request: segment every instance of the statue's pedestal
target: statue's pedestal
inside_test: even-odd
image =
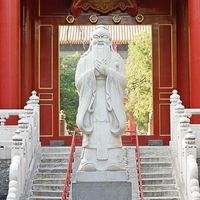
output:
[[[99,172],[101,171],[93,172],[87,172],[79,171],[81,172],[77,172],[77,175],[75,180],[72,184],[72,200],[132,200],[132,196],[131,183],[128,179],[127,173],[124,171],[107,171]]]

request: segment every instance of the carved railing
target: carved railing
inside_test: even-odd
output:
[[[171,135],[171,139],[170,144],[174,165],[178,174],[179,180],[182,187],[183,196],[189,200],[200,200],[200,196],[198,176],[198,168],[196,160],[197,158],[197,150],[200,146],[197,145],[196,141],[200,139],[200,134],[197,133],[190,121],[189,117],[190,117],[194,114],[198,114],[200,109],[185,109],[176,90],[175,89],[170,97],[171,104],[170,105],[170,117]]]
[[[70,187],[71,179],[72,166],[74,158],[75,146],[75,137],[77,136],[73,135],[72,140],[70,152],[70,155],[67,167],[66,176],[64,187],[62,194],[62,200],[68,200],[69,196]]]
[[[25,113],[25,110],[21,109],[1,109],[0,112],[0,126],[5,126],[5,123],[7,119],[11,116],[16,116],[20,117],[21,115]]]
[[[25,191],[26,184],[29,180],[33,171],[34,166],[39,155],[40,149],[40,143],[39,138],[40,134],[39,132],[40,128],[39,125],[40,120],[39,115],[40,117],[39,106],[39,97],[36,96],[36,92],[33,90],[32,95],[23,110],[20,110],[20,112],[16,112],[16,114],[20,113],[19,115],[20,119],[18,122],[17,130],[12,138],[11,161],[10,169],[9,174],[9,188],[7,198],[7,200],[20,200],[22,195]],[[9,111],[8,115],[13,112]]]
[[[0,136],[1,140],[0,141],[0,145],[2,148],[1,150],[3,158],[8,159],[10,159],[10,154],[12,142],[12,138],[14,135],[14,133],[17,129],[17,124],[13,125],[6,125],[6,122],[9,117],[15,116],[16,118],[20,118],[23,113],[24,115],[25,111],[24,109],[14,109],[16,110],[8,109],[1,109],[0,112]]]

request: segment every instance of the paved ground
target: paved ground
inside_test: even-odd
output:
[[[9,160],[7,159],[0,159],[0,200],[6,200],[8,190],[9,174],[9,170],[10,162],[11,162],[9,158]]]

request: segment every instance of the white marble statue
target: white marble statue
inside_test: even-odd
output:
[[[80,59],[77,67],[75,80],[77,89],[79,93],[79,105],[77,117],[77,125],[83,133],[83,147],[81,161],[79,168],[80,171],[103,171],[105,170],[110,171],[123,170],[122,159],[122,147],[121,136],[124,131],[126,119],[123,102],[125,84],[126,86],[125,72],[123,60],[120,55],[113,51],[110,34],[105,26],[99,24],[94,31],[91,37],[91,42],[88,50]]]

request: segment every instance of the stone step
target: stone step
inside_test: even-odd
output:
[[[161,191],[166,190],[173,190],[177,189],[175,184],[160,184],[158,185],[143,185],[143,191],[154,190],[152,191],[163,190]]]
[[[65,168],[39,168],[38,171],[40,173],[66,173],[66,165]]]
[[[145,167],[171,167],[172,163],[171,165],[171,162],[167,163],[168,162],[141,162],[141,166],[142,168]]]
[[[166,178],[166,177],[170,178],[174,177],[172,175],[172,173],[160,173],[156,172],[154,173],[144,173],[140,174],[143,176],[141,177],[145,179],[146,178]]]
[[[70,151],[70,147],[42,147],[41,152],[44,153],[61,153],[59,152],[68,153],[68,155]]]
[[[151,153],[145,152],[147,153],[142,153],[140,154],[140,158],[147,157],[152,158],[157,157],[161,157],[166,154],[167,155],[170,153],[155,152]],[[170,158],[170,156],[168,156],[166,157]]]
[[[52,158],[43,158],[41,159],[41,163],[68,163],[68,158],[64,157],[65,158],[61,158],[53,157],[55,158],[50,157]]]
[[[66,179],[61,179],[55,178],[57,179],[37,179],[33,180],[33,184],[64,184],[65,180]]]
[[[69,154],[65,153],[42,153],[42,158],[40,159],[51,158],[63,158],[68,159],[69,158]]]
[[[32,196],[28,199],[33,200],[61,200],[62,193],[64,186],[66,175],[67,166],[70,152],[70,147],[42,147],[42,153],[40,162],[39,167],[35,175],[34,174],[34,179],[32,182],[32,190],[31,192]]]
[[[176,184],[172,171],[172,162],[171,160],[169,147],[140,147],[141,157],[140,156],[141,161],[142,179],[144,195],[144,200],[180,200],[179,195],[179,193],[177,189]]]
[[[61,197],[62,195],[62,190],[58,191],[54,191],[42,190],[43,191],[32,190],[33,197],[34,196],[39,196],[54,197]]]
[[[66,173],[36,173],[34,177],[36,179],[55,179],[56,178],[61,179],[65,179],[66,175]]]
[[[67,163],[42,163],[39,165],[40,169],[44,168],[53,169],[61,168],[65,168],[65,171],[67,167]]]
[[[157,197],[172,196],[178,196],[179,195],[177,191],[178,190],[163,190],[157,191],[151,190],[153,191],[144,191],[144,196],[147,197]]]
[[[161,147],[162,146],[156,147],[142,146],[144,147],[140,147],[140,153],[146,153],[150,154],[155,153],[160,153],[158,154],[162,153],[162,155],[168,155],[170,151],[168,150],[170,150],[169,147],[165,146]]]
[[[162,167],[142,167],[141,170],[142,173],[157,173],[155,172],[164,173],[171,173],[172,171],[172,167],[166,167],[160,166]]]
[[[150,163],[155,162],[171,162],[171,161],[170,157],[162,156],[163,157],[159,156],[157,157],[140,157],[141,162],[152,162]]]
[[[64,189],[64,184],[34,184],[32,188],[32,189],[36,191],[37,190],[38,191],[42,190],[43,192],[43,190],[47,191],[52,190],[50,191],[54,190],[52,191],[58,191],[56,190],[61,191]]]
[[[57,197],[43,196],[33,196],[28,199],[30,200],[60,200],[63,198],[61,197]]]
[[[144,197],[144,200],[180,200],[180,197],[178,196],[168,196],[164,197]]]
[[[142,170],[143,188],[145,196],[144,200],[180,200],[178,192],[176,187],[175,180],[173,179],[171,159],[169,156],[169,148],[165,147],[154,148],[154,147],[145,148],[141,147],[141,162]],[[66,170],[69,153],[64,152],[59,149],[55,151],[51,148],[48,152],[49,147],[42,151],[42,158],[40,163],[40,167],[34,177],[35,179],[32,186],[32,191],[33,195],[29,200],[48,200],[46,199],[60,200],[62,192],[64,185],[66,174]],[[135,160],[131,161],[132,157],[128,154],[129,164]],[[73,167],[78,164],[78,162],[73,164]],[[75,159],[77,155],[78,155],[76,150]],[[78,158],[81,156],[79,154]]]
[[[163,184],[175,184],[175,182],[174,178],[161,178],[159,179],[142,179],[143,186],[144,185],[148,185]]]

